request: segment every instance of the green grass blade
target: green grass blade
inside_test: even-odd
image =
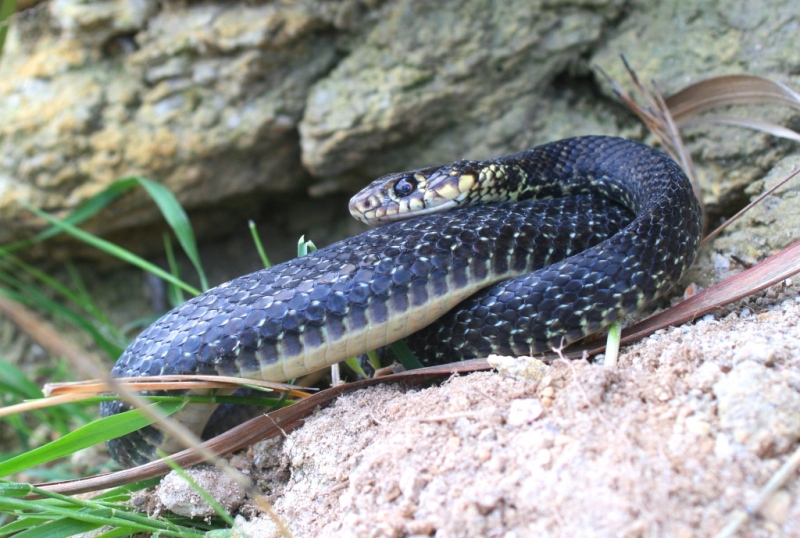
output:
[[[95,215],[112,202],[116,200],[123,194],[138,186],[139,182],[134,179],[130,178],[116,181],[80,205],[68,216],[62,220],[76,226]],[[0,247],[0,255],[18,250],[60,234],[63,230],[57,226],[52,226],[30,238]]]
[[[151,518],[147,515],[131,512],[127,506],[113,503],[102,502],[92,499],[82,499],[44,490],[36,487],[31,487],[32,492],[45,497],[38,500],[31,500],[0,496],[0,510],[24,511],[27,516],[38,515],[47,515],[105,525],[136,529],[147,532],[158,532],[170,536],[185,536],[189,537],[202,536],[195,531],[181,527],[172,522]],[[31,514],[34,510],[40,512]]]
[[[268,257],[264,248],[256,227],[255,223],[251,220],[249,220],[248,223],[252,238],[255,245],[258,253],[265,268],[271,267],[272,265]]]
[[[82,279],[79,272],[72,263],[66,265],[74,290],[73,296],[76,298],[72,302],[81,308],[95,319],[96,319],[101,326],[112,331],[117,331],[115,326],[101,309],[96,304],[91,294]],[[119,333],[120,335],[125,333]]]
[[[11,18],[14,14],[16,12],[17,4],[16,0],[2,0],[0,3],[0,55],[2,54],[9,26],[11,22]]]
[[[620,322],[616,321],[609,326],[605,354],[604,366],[608,368],[616,368],[618,360],[622,328]]]
[[[44,523],[52,519],[45,516],[37,515],[36,516],[22,517],[4,526],[0,527],[0,537],[10,536],[16,532],[23,531]]]
[[[418,369],[423,367],[422,363],[417,358],[403,339],[390,344],[390,347],[395,354],[399,362],[408,370]]]
[[[0,463],[0,476],[7,476],[23,470],[70,454],[76,451],[126,434],[152,424],[153,420],[138,410],[132,410],[95,421],[72,432],[57,440]],[[171,414],[183,407],[184,402],[154,403],[164,414]]]
[[[122,486],[106,491],[92,499],[95,501],[118,502],[126,502],[130,497],[131,493],[155,486],[161,481],[161,476]]]
[[[62,518],[63,519],[52,520],[27,529],[15,535],[15,538],[65,538],[94,530],[103,526],[102,524],[95,522],[80,521],[72,519]]]
[[[0,384],[4,395],[15,393],[19,395],[21,399],[29,399],[42,398],[43,394],[39,387],[28,378],[26,373],[21,370],[15,365],[4,360],[0,359]]]
[[[309,240],[305,240],[305,236],[301,236],[298,242],[298,257],[303,257],[309,253],[314,252],[318,250],[314,243]]]
[[[54,536],[71,536],[67,534],[59,534],[62,525],[67,526],[74,520],[91,524],[97,528],[108,525],[144,532],[159,532],[165,536],[175,536],[191,538],[202,537],[202,533],[186,529],[182,530],[169,523],[126,512],[122,508],[118,509],[110,508],[78,509],[71,507],[55,506],[46,502],[4,498],[0,497],[0,510],[32,510],[37,509],[57,517],[53,521],[15,535],[18,538],[50,538]],[[76,505],[82,504],[76,501]]]
[[[195,237],[188,216],[172,193],[164,186],[146,178],[136,176],[118,180],[82,204],[59,223],[75,226],[94,216],[111,203],[127,192],[138,186],[143,187],[156,204],[167,222],[175,234],[181,246],[197,271],[202,289],[208,289],[208,282],[201,263]],[[53,226],[31,238],[8,245],[0,249],[0,255],[20,249],[42,241],[69,230],[69,228],[51,220],[47,219]],[[90,242],[95,248],[101,248]],[[7,2],[3,1],[3,7]]]
[[[79,290],[74,292],[43,272],[8,253],[5,257],[0,257],[0,282],[7,284],[8,288],[0,287],[0,293],[22,304],[26,304],[39,311],[45,311],[57,318],[61,318],[79,327],[92,336],[96,344],[113,357],[117,356],[126,343],[124,334],[116,329],[108,319],[92,301],[76,274],[72,271],[74,281]],[[82,311],[79,315],[63,305],[63,301],[57,301],[52,298],[52,293],[45,295],[42,288],[48,288]],[[39,283],[30,283],[14,276],[21,273],[25,273],[34,278]]]
[[[11,405],[26,400],[42,398],[43,394],[37,385],[31,382],[24,371],[0,357],[0,402],[5,405]],[[89,422],[90,418],[77,404],[66,404],[58,407],[35,410],[32,413],[40,423],[47,425],[50,430],[61,435],[67,434],[75,425]],[[19,415],[11,415],[0,419],[16,431],[21,445],[27,450],[32,439],[41,435],[30,428],[27,422]],[[57,380],[64,379],[63,375],[56,373],[53,379]],[[8,455],[0,455],[0,460],[8,458]]]
[[[188,216],[171,191],[162,185],[151,180],[141,177],[135,177],[137,181],[148,193],[159,208],[165,219],[172,229],[187,256],[194,266],[200,280],[200,285],[203,290],[209,289],[208,282],[202,266],[194,234]]]
[[[46,311],[63,319],[79,327],[90,335],[96,344],[100,347],[111,357],[117,357],[121,354],[123,347],[120,343],[110,340],[89,321],[60,304],[46,297],[37,290],[31,287],[26,288],[22,293],[17,292],[7,288],[0,287],[0,294],[22,304],[30,306],[35,309]],[[0,272],[0,281],[8,276]]]
[[[173,276],[159,267],[128,251],[108,241],[93,235],[64,221],[57,219],[33,206],[25,204],[25,208],[54,225],[62,229],[74,237],[106,253],[151,273],[177,286],[194,295],[199,295],[200,291]]]
[[[78,292],[74,292],[69,288],[43,271],[23,261],[15,256],[7,255],[2,259],[10,266],[6,268],[6,272],[14,272],[15,268],[29,275],[48,288],[54,291],[73,304],[84,309],[88,313],[94,316],[99,313],[80,282],[71,264],[66,266],[75,283],[79,286]],[[25,285],[18,280],[17,287],[20,289]]]
[[[127,536],[131,536],[133,534],[130,530],[126,529],[113,529],[96,535],[95,534],[94,538],[119,538]]]
[[[186,471],[169,458],[164,459],[169,467],[188,483],[193,490],[198,493],[201,497],[214,511],[222,519],[230,526],[234,526],[234,520],[220,503],[215,499],[192,478],[186,472]],[[158,450],[158,457],[164,458],[168,455]]]
[[[169,234],[164,234],[163,240],[168,266],[172,275],[177,278],[180,278],[180,270],[179,265],[176,259]],[[168,299],[170,304],[174,307],[179,305],[186,301],[180,288],[170,284],[168,287]]]
[[[351,357],[344,361],[351,370],[361,377],[365,379],[369,377],[363,369],[360,364],[357,357]]]
[[[0,480],[0,497],[22,497],[27,495],[33,491],[33,487],[30,484],[13,482],[5,480]]]
[[[377,370],[381,368],[382,367],[380,359],[378,357],[377,352],[374,350],[367,353],[369,360],[370,363],[375,370]]]

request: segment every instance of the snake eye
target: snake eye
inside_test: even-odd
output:
[[[405,177],[396,182],[393,188],[395,194],[399,197],[403,197],[407,196],[415,191],[417,187],[418,183],[416,179],[412,177]]]

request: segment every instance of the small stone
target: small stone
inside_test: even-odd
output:
[[[408,535],[417,536],[428,536],[433,535],[436,529],[436,526],[434,522],[430,520],[413,520],[405,522],[405,529]]]
[[[779,490],[770,498],[760,510],[760,514],[766,519],[778,525],[783,525],[787,521],[792,502],[792,497],[786,490]]]
[[[534,459],[537,465],[544,467],[550,464],[552,460],[552,455],[550,450],[546,449],[540,449],[536,454]]]
[[[390,502],[398,498],[402,493],[398,483],[395,482],[388,484],[384,492],[384,501]]]
[[[732,361],[734,365],[746,361],[752,361],[763,364],[768,365],[774,362],[775,349],[763,343],[752,342],[748,342],[739,347],[735,352]]]
[[[520,426],[531,423],[538,419],[542,414],[544,410],[542,402],[538,399],[519,399],[511,402],[507,419],[507,423],[512,426]]]
[[[550,367],[543,361],[530,357],[510,357],[495,355],[490,355],[487,359],[488,363],[500,373],[506,376],[518,379],[524,379],[536,381],[541,381],[547,373]]]
[[[156,492],[159,500],[167,510],[175,514],[187,517],[207,517],[215,514],[214,510],[187,481],[173,471],[166,476],[159,485]],[[232,478],[215,468],[209,467],[196,467],[185,470],[188,476],[222,505],[229,512],[237,508],[245,501],[245,489]]]
[[[707,422],[697,417],[686,417],[684,424],[687,432],[691,433],[699,437],[706,436],[710,433],[711,429],[711,425]]]
[[[415,503],[418,502],[420,492],[426,481],[415,468],[407,467],[401,474],[399,482],[399,487],[405,499]]]
[[[689,376],[688,381],[689,385],[693,388],[706,392],[711,390],[716,382],[723,376],[722,372],[719,366],[712,362],[706,362],[699,367],[694,373]]]
[[[573,442],[574,438],[568,435],[564,434],[558,434],[555,438],[554,442],[556,447],[562,447],[567,445]]]

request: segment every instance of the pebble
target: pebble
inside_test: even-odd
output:
[[[200,495],[194,488],[179,475],[173,471],[166,476],[159,485],[156,491],[159,500],[167,510],[175,514],[187,517],[207,517],[215,514],[214,510]],[[217,469],[209,467],[195,467],[184,471],[203,489],[219,502],[229,512],[240,506],[244,501],[246,492],[243,486]]]
[[[531,423],[538,419],[542,414],[544,410],[542,402],[538,399],[518,399],[511,402],[507,419],[507,423],[511,426],[520,426]]]
[[[766,519],[779,525],[783,525],[787,521],[790,508],[792,504],[792,496],[785,490],[779,490],[770,498],[760,510],[760,514]]]

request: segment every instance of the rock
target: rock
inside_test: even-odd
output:
[[[733,0],[701,0],[685,4],[651,3],[629,16],[591,59],[613,78],[630,88],[624,66],[617,60],[622,53],[644,83],[654,81],[666,97],[690,84],[715,76],[744,73],[765,76],[797,88],[790,66],[800,65],[800,50],[785,45],[785,36],[792,32],[786,24],[791,17],[783,0],[768,0],[756,3]],[[752,181],[758,179],[785,155],[785,148],[773,137],[745,129],[715,126],[686,129],[684,138],[693,154],[707,202],[713,211],[730,204],[742,205],[743,189]],[[750,110],[738,108],[731,115],[768,120],[785,126],[797,114],[789,107],[772,107],[766,115],[761,108],[750,105]],[[613,94],[608,86],[602,86],[607,95]]]
[[[511,357],[496,355],[491,355],[486,359],[490,365],[503,375],[517,379],[527,379],[533,381],[541,381],[547,374],[550,368],[548,364],[541,360],[531,357]]]
[[[0,136],[0,221],[17,223],[15,227],[2,226],[0,242],[21,236],[33,223],[18,218],[23,201],[50,211],[68,210],[122,176],[145,175],[166,184],[189,209],[257,191],[280,192],[302,189],[310,180],[301,166],[296,127],[302,115],[309,86],[329,70],[337,59],[333,34],[320,31],[332,23],[311,3],[242,4],[230,9],[207,4],[166,4],[156,13],[148,3],[120,2],[81,3],[64,1],[54,4],[50,13],[65,31],[50,30],[31,39],[14,24],[0,68],[0,115],[4,123]],[[102,232],[140,226],[157,218],[156,206],[135,196],[116,206],[113,218],[102,219]],[[130,46],[110,50],[110,40],[125,38]],[[42,10],[35,16],[46,18],[48,14]],[[88,39],[83,29],[93,29]]]
[[[759,457],[775,457],[786,453],[800,437],[800,416],[797,412],[800,407],[800,393],[789,385],[779,371],[764,366],[754,361],[743,361],[738,364],[725,376],[714,385],[713,391],[718,401],[718,412],[721,428],[735,442],[742,445]]]
[[[216,514],[213,509],[187,481],[173,471],[168,474],[161,482],[157,488],[156,494],[163,507],[175,514],[188,517],[206,517]],[[245,501],[245,488],[219,470],[211,467],[202,466],[184,470],[198,485],[220,503],[229,513],[240,506]]]
[[[50,5],[50,14],[60,29],[72,39],[76,39],[89,46],[102,45],[113,37],[129,34],[141,30],[146,22],[156,11],[156,2],[152,0],[109,0],[90,2],[79,0],[54,0]]]
[[[75,0],[58,0],[47,10],[34,11],[37,32],[27,31],[32,21],[13,25],[0,68],[0,111],[4,127],[0,134],[0,242],[19,238],[42,224],[22,217],[22,201],[52,212],[68,211],[121,176],[143,175],[168,185],[187,209],[218,207],[239,197],[309,189],[317,193],[356,188],[380,173],[469,156],[482,157],[511,152],[557,136],[543,124],[551,122],[542,93],[551,81],[593,47],[620,12],[622,0],[608,0],[563,6],[515,1],[501,8],[474,2],[455,12],[445,5],[343,1],[331,6],[312,1],[225,5],[122,0],[86,3]],[[159,219],[154,206],[141,195],[128,197],[89,227],[105,234],[145,226]],[[222,234],[231,223],[224,219],[205,229]],[[575,113],[593,125],[600,125],[593,113]],[[554,113],[555,122],[564,122],[563,114]]]
[[[507,423],[512,426],[523,426],[532,423],[542,415],[544,408],[541,401],[537,399],[524,398],[512,401],[508,412]]]
[[[749,263],[755,263],[795,242],[800,240],[800,213],[796,210],[798,202],[798,186],[800,180],[794,178],[771,194],[750,210],[740,219],[732,225],[729,232],[715,241],[715,249],[732,253]],[[779,161],[764,178],[754,182],[747,187],[746,192],[753,200],[786,177],[800,166],[800,156],[790,155]]]
[[[613,0],[576,4],[513,2],[504,5],[476,2],[465,3],[460,10],[436,3],[395,4],[387,16],[373,28],[365,43],[342,60],[331,73],[312,87],[300,129],[304,165],[315,175],[340,175],[356,168],[374,177],[392,170],[442,163],[463,157],[486,158],[509,150],[509,141],[518,138],[541,141],[548,137],[530,137],[531,121],[542,106],[542,94],[535,89],[546,87],[559,73],[597,43],[607,25],[618,15],[623,2]]]

